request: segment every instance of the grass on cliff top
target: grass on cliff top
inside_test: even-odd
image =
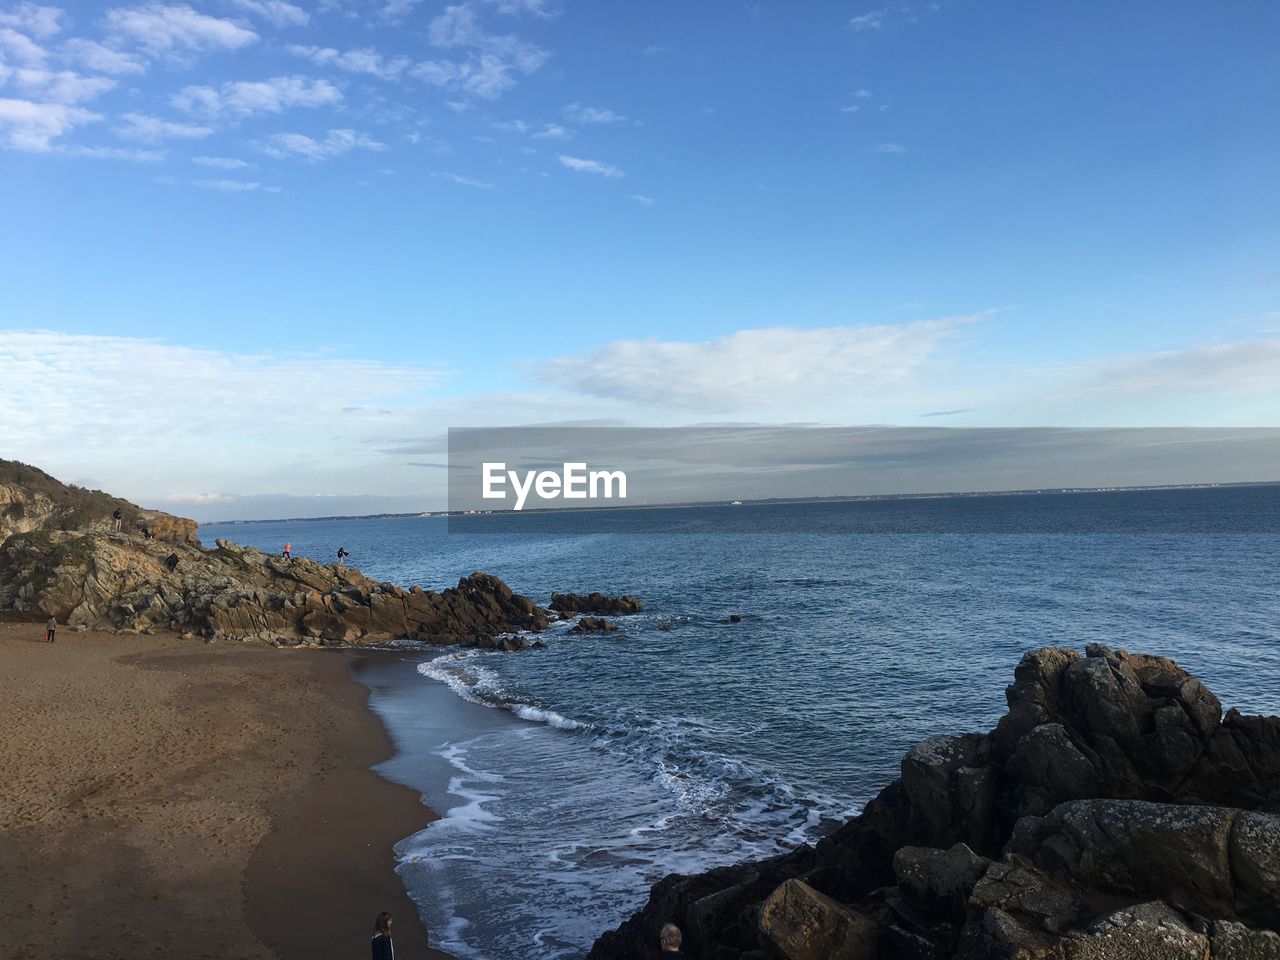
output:
[[[13,484],[32,494],[44,496],[54,504],[55,512],[49,525],[54,530],[76,530],[96,521],[109,519],[116,509],[121,509],[125,524],[136,524],[141,514],[136,505],[98,490],[91,490],[72,484],[63,483],[39,468],[20,462],[0,459],[0,484]],[[16,518],[25,510],[20,503],[10,504],[10,514]]]

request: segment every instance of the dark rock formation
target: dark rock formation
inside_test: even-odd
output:
[[[612,615],[626,615],[642,612],[644,606],[636,597],[629,595],[610,597],[598,592],[587,595],[553,593],[550,605],[551,609],[566,615],[589,613]]]
[[[1216,696],[1172,661],[1090,645],[1086,655],[1051,647],[1026,654],[1007,693],[1009,710],[991,733],[932,738],[914,746],[902,760],[901,774],[854,819],[820,842],[781,857],[658,882],[645,909],[595,943],[589,960],[651,958],[658,928],[671,921],[685,929],[685,954],[704,960],[816,960],[820,958],[885,958],[889,960],[1142,960],[1280,958],[1280,718],[1223,714]]]
[[[601,633],[612,632],[617,629],[614,624],[602,618],[590,617],[582,617],[569,632],[573,634]]]
[[[0,609],[66,622],[69,626],[134,631],[166,630],[212,637],[265,640],[280,643],[381,643],[404,638],[434,644],[461,644],[521,650],[525,644],[516,632],[543,630],[551,620],[548,612],[492,576],[478,572],[440,593],[373,581],[353,568],[319,564],[304,558],[285,559],[219,540],[215,550],[205,550],[197,540],[195,522],[146,509],[104,494],[65,485],[37,469],[0,460],[0,570]],[[121,512],[118,532],[113,513]]]
[[[12,536],[0,548],[0,607],[97,629],[165,630],[239,639],[349,643],[381,643],[405,638],[433,644],[493,645],[493,638],[523,630],[543,630],[549,623],[549,614],[493,576],[478,572],[440,593],[373,581],[353,568],[318,564],[306,558],[283,559],[221,539],[213,552],[185,544],[165,543],[125,534],[50,535],[37,533]]]

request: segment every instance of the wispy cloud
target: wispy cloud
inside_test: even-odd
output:
[[[550,55],[547,51],[512,34],[493,33],[483,26],[482,19],[487,3],[483,0],[466,0],[448,6],[429,23],[428,39],[432,46],[441,49],[461,49],[469,52],[466,60],[431,59],[420,62],[412,71],[413,76],[429,84],[492,101],[517,84],[519,76],[531,74],[545,64]],[[499,4],[500,13],[537,13],[543,5],[524,2]]]
[[[579,356],[556,359],[543,366],[540,373],[549,380],[575,392],[646,404],[663,403],[700,410],[722,412],[789,407],[801,401],[811,402],[834,393],[865,398],[907,382],[914,382],[973,318],[963,317],[895,325],[870,325],[811,328],[780,327],[746,330],[713,340],[690,342],[647,340],[620,340]]]
[[[11,28],[39,39],[46,39],[59,33],[62,28],[62,19],[65,14],[60,8],[29,2],[14,4],[8,11],[0,11],[0,27]]]
[[[43,153],[51,150],[53,141],[67,134],[79,126],[101,120],[102,116],[86,109],[63,104],[35,102],[17,99],[0,99],[0,142],[8,148],[28,152]]]
[[[610,178],[621,178],[626,175],[623,171],[612,165],[600,161],[559,154],[558,159],[563,166],[575,171],[594,174]]]
[[[571,122],[581,124],[613,124],[625,121],[626,117],[621,115],[610,109],[585,106],[578,103],[573,103],[564,108],[564,116]]]
[[[651,206],[656,204],[656,200],[646,195],[640,194],[631,194],[630,199],[644,206]]]
[[[137,113],[127,113],[121,116],[121,124],[116,127],[117,134],[124,138],[149,143],[158,143],[168,139],[201,139],[208,136],[215,131],[210,127],[167,121],[158,117]]]
[[[259,36],[252,30],[234,22],[200,13],[187,5],[154,2],[134,7],[119,7],[108,10],[104,16],[107,34],[115,40],[133,42],[149,55],[184,60],[197,53],[214,50],[236,50],[256,42]]]
[[[905,147],[895,142],[880,142],[870,149],[874,152],[881,154],[901,154],[905,153]]]
[[[118,84],[114,78],[89,76],[68,70],[55,71],[38,68],[23,67],[12,71],[12,81],[27,95],[43,100],[66,104],[80,103],[94,99],[114,88]]]
[[[189,86],[171,97],[170,102],[177,108],[186,112],[213,118],[228,117],[233,119],[257,115],[278,113],[290,107],[317,107],[342,101],[342,92],[329,81],[293,75],[276,77],[263,81],[227,81],[217,87],[204,85]]]
[[[241,159],[210,156],[198,156],[192,158],[192,162],[200,166],[214,169],[227,170],[244,169],[250,167],[249,163]]]
[[[490,189],[494,187],[493,183],[488,182],[477,179],[456,174],[456,173],[443,172],[431,174],[434,176],[451,182],[456,184],[473,188],[486,189]]]
[[[288,45],[286,49],[292,54],[306,59],[317,65],[335,68],[350,73],[367,75],[386,80],[392,80],[399,76],[413,63],[407,56],[386,57],[370,47],[342,51],[328,47]]]
[[[853,17],[849,20],[849,26],[856,31],[878,30],[883,27],[888,16],[888,11],[884,9],[870,11]]]
[[[234,193],[263,191],[264,192],[280,192],[280,188],[276,186],[268,186],[258,182],[251,182],[226,179],[198,179],[192,181],[192,185],[205,189]]]
[[[284,0],[229,0],[232,6],[260,17],[278,27],[297,26],[306,26],[310,20],[310,16],[305,10]]]
[[[80,38],[71,38],[64,43],[61,48],[62,55],[72,62],[87,69],[102,73],[114,75],[137,74],[145,72],[146,66],[142,59],[132,54],[111,48],[97,41]]]
[[[323,160],[356,149],[379,151],[386,149],[384,144],[365,134],[349,129],[330,130],[322,141],[300,133],[283,133],[270,136],[261,149],[269,155],[278,158],[297,156],[313,161]]]
[[[542,129],[533,133],[532,137],[536,139],[559,140],[572,139],[572,132],[557,124],[546,124]]]

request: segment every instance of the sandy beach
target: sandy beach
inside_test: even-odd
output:
[[[394,869],[393,844],[433,818],[415,792],[382,779],[367,769],[392,753],[381,722],[365,708],[366,689],[349,677],[347,652],[291,651],[234,643],[207,644],[173,637],[59,632],[56,644],[44,644],[40,624],[3,622],[0,629],[0,955],[17,960],[51,957],[96,959],[156,957],[316,960],[366,957],[371,920],[380,909],[393,912],[397,957],[446,957],[424,945],[424,931]]]

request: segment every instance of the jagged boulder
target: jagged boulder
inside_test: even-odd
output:
[[[1205,685],[1168,659],[1089,645],[1084,653],[1051,647],[1025,654],[1006,693],[1010,710],[990,733],[930,738],[907,752],[900,774],[860,814],[812,847],[762,862],[661,881],[645,909],[594,944],[589,960],[640,960],[652,946],[636,933],[690,922],[690,905],[725,895],[731,904],[717,925],[701,919],[690,957],[723,960],[766,960],[818,943],[833,957],[874,939],[881,957],[908,960],[1144,960],[1148,958],[1280,958],[1280,718],[1226,713]],[[750,918],[763,918],[767,908],[775,919],[744,936]]]
[[[580,618],[576,624],[568,631],[573,634],[607,633],[617,630],[615,625],[606,619],[588,616]]]

